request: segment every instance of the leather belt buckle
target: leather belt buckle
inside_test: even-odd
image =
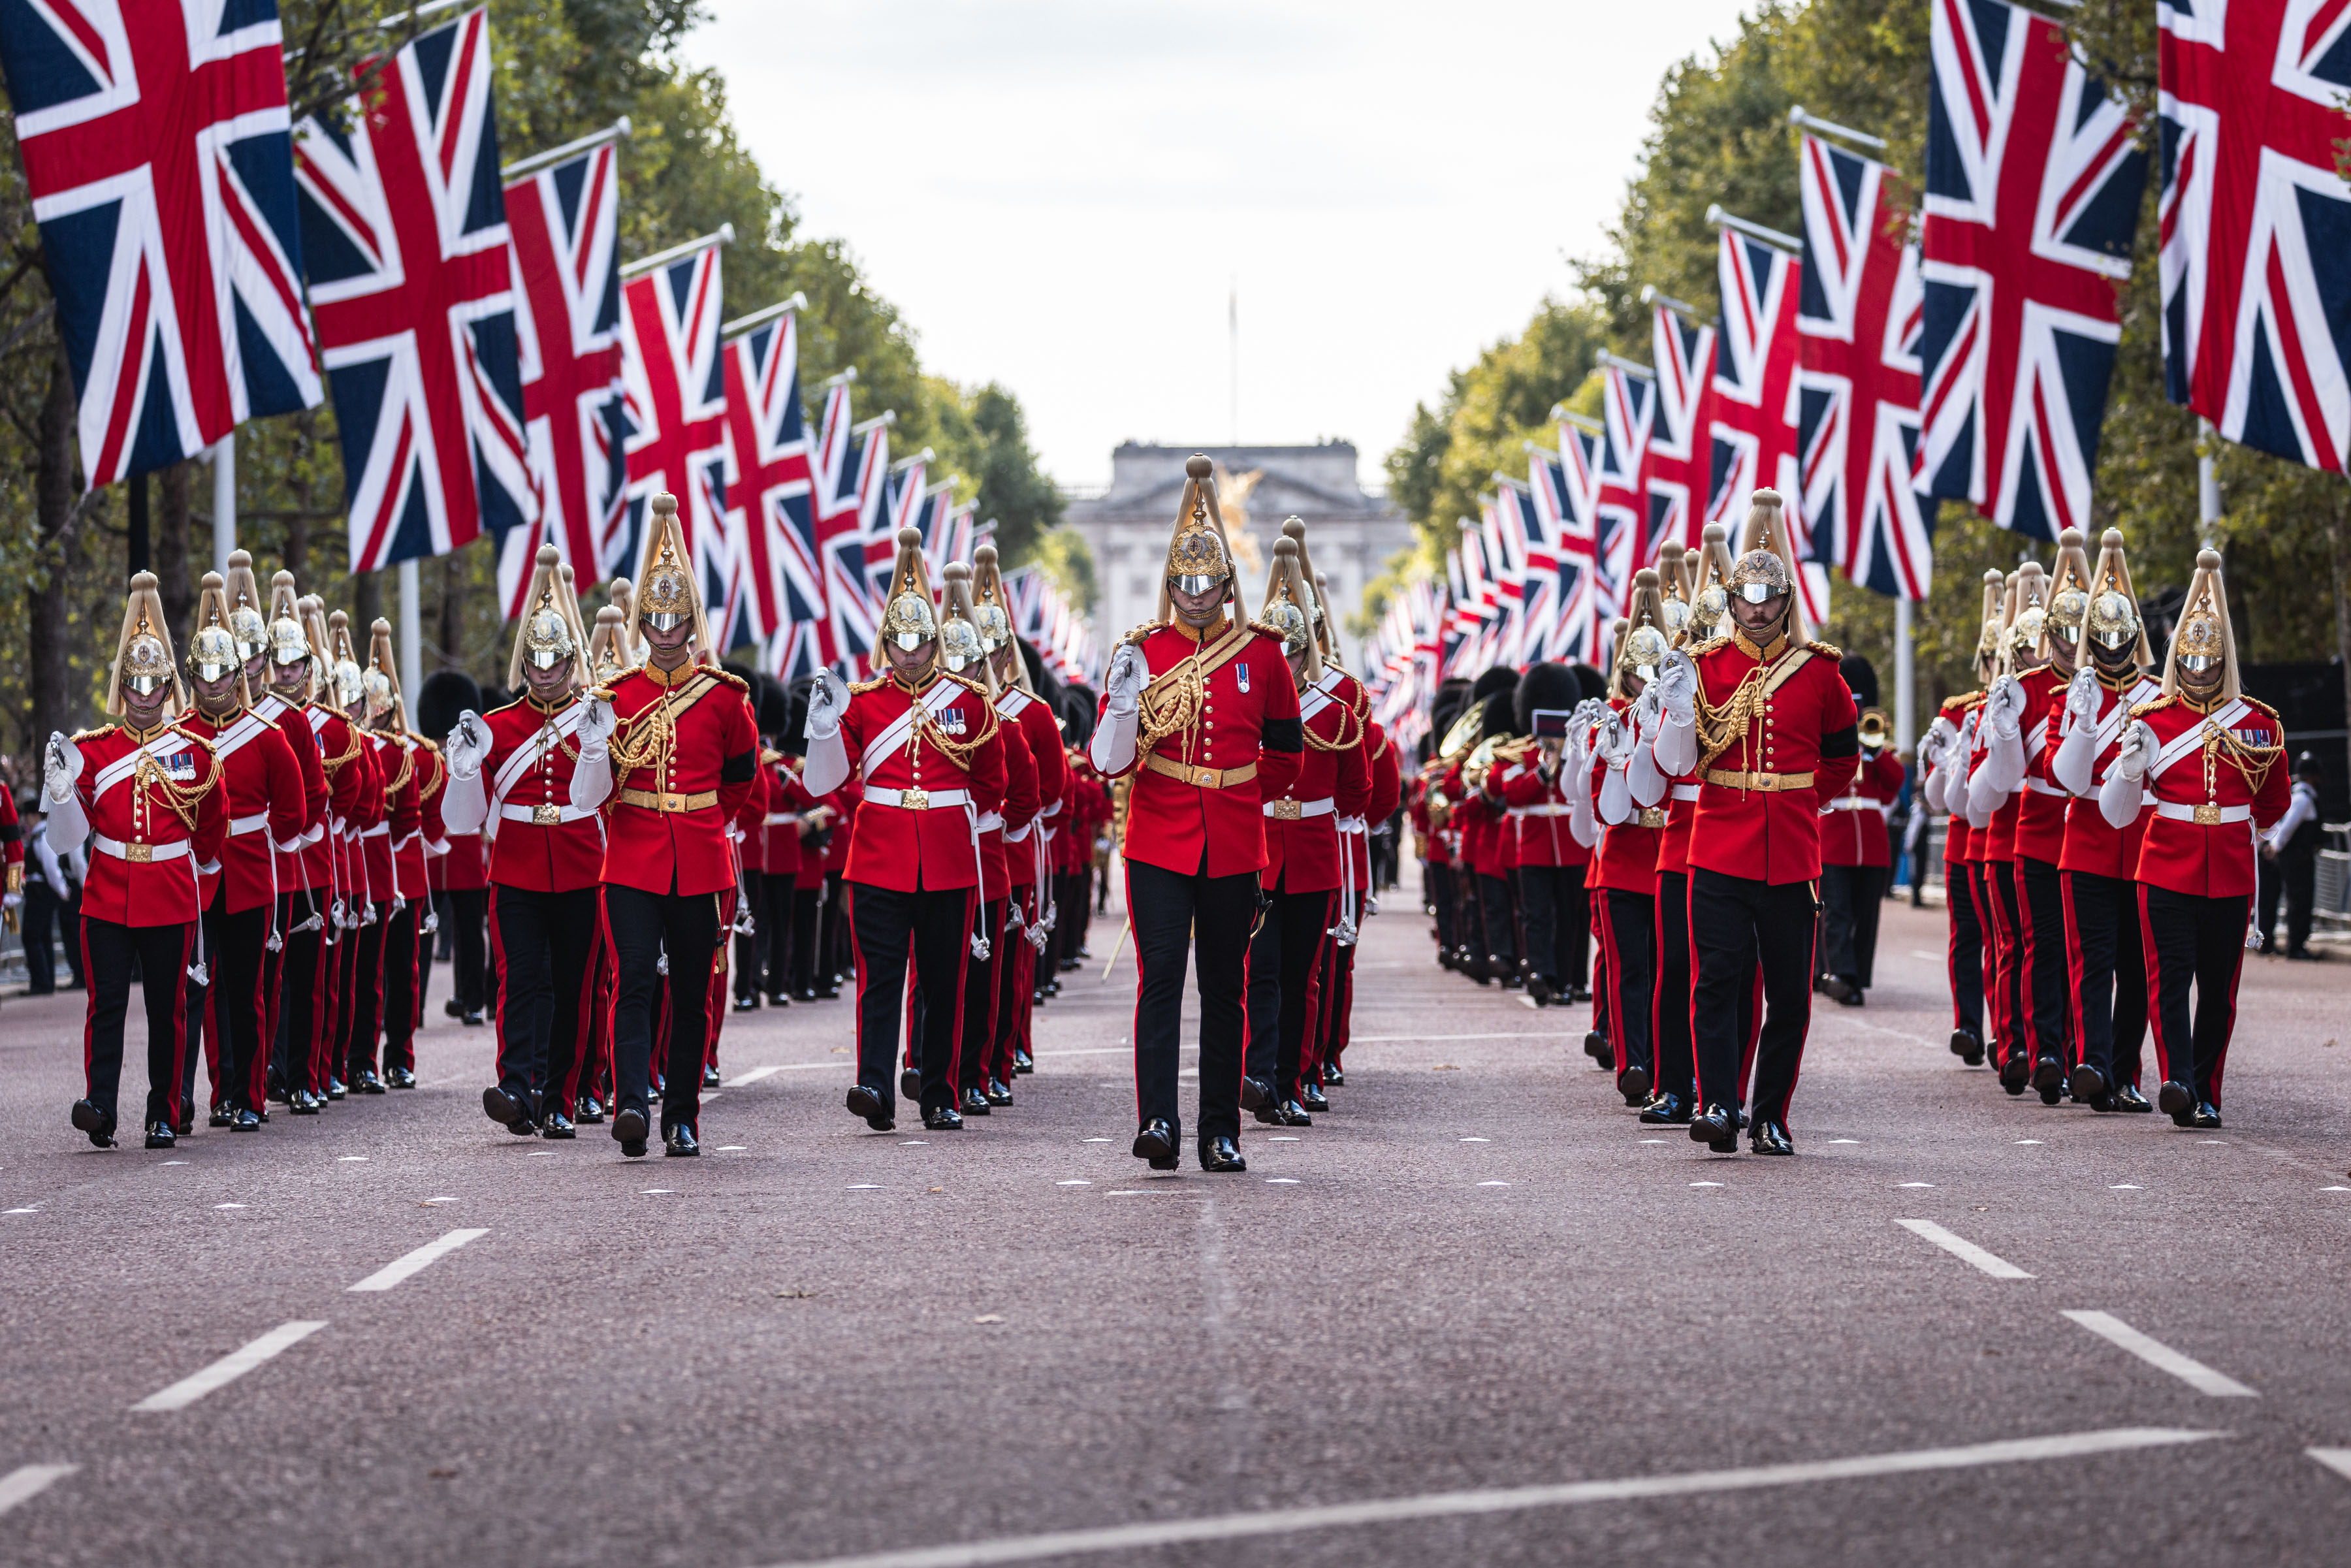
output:
[[[1302,809],[1301,801],[1286,798],[1271,802],[1270,814],[1275,820],[1287,821],[1302,821]]]
[[[1193,770],[1192,783],[1200,788],[1215,789],[1220,787],[1221,771],[1203,767],[1196,767]]]
[[[561,806],[551,802],[541,802],[532,807],[532,821],[537,826],[559,826],[561,821]]]
[[[689,810],[685,795],[677,793],[664,793],[661,799],[661,810],[666,813],[682,813]]]
[[[1667,811],[1658,808],[1645,808],[1639,811],[1638,825],[1646,829],[1664,829],[1667,824]]]
[[[2196,825],[2211,826],[2219,825],[2222,822],[2221,809],[2216,802],[2208,802],[2195,806],[2193,819]]]
[[[902,790],[899,802],[902,808],[912,810],[921,811],[929,809],[929,795],[927,790],[920,788],[914,788]]]
[[[144,842],[128,842],[123,847],[123,860],[132,863],[152,863],[153,845]]]

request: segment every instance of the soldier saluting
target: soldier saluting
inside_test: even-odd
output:
[[[1266,856],[1262,805],[1288,795],[1303,749],[1299,697],[1280,643],[1228,612],[1235,574],[1207,456],[1192,456],[1165,569],[1160,618],[1124,634],[1111,656],[1101,717],[1089,756],[1106,779],[1134,774],[1123,839],[1138,974],[1138,1003],[1134,1030],[1139,1124],[1132,1153],[1161,1171],[1176,1168],[1182,1139],[1177,1094],[1180,1014],[1187,954],[1196,939],[1201,1000],[1198,1156],[1203,1170],[1245,1171],[1238,1143],[1244,1058],[1243,973]]]

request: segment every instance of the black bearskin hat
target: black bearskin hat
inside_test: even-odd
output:
[[[1477,677],[1472,689],[1472,698],[1482,700],[1499,693],[1509,693],[1514,690],[1519,681],[1518,673],[1507,666],[1497,665],[1489,668]]]
[[[759,732],[771,740],[780,737],[790,727],[791,706],[790,694],[781,682],[763,672],[754,684],[757,709],[757,722]]]
[[[439,745],[455,726],[460,714],[469,709],[477,713],[487,711],[484,690],[465,673],[455,670],[439,670],[426,676],[422,683],[417,697],[414,718],[418,733]]]
[[[1484,699],[1484,720],[1481,732],[1484,738],[1499,738],[1520,733],[1516,726],[1513,691],[1497,691]]]
[[[1846,653],[1840,662],[1840,672],[1849,689],[1854,693],[1857,707],[1873,707],[1880,705],[1880,690],[1877,677],[1870,660],[1859,653]]]
[[[1606,676],[1593,665],[1579,662],[1571,666],[1583,698],[1605,700],[1608,691],[1608,681]]]
[[[1071,746],[1082,747],[1088,745],[1094,731],[1099,704],[1098,695],[1087,685],[1072,684],[1060,687],[1058,700],[1059,712],[1067,743]]]
[[[1540,663],[1530,667],[1521,678],[1515,692],[1514,713],[1519,735],[1533,734],[1532,714],[1537,710],[1573,710],[1582,699],[1583,689],[1573,668],[1558,663]]]

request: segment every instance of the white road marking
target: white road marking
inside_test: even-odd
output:
[[[1300,1185],[1300,1178],[1267,1178],[1269,1185]]]
[[[2258,1397],[2256,1391],[2166,1345],[2105,1312],[2067,1310],[2062,1315],[2208,1396],[2229,1397]]]
[[[39,1213],[39,1208],[28,1207],[6,1209],[5,1213],[10,1215],[28,1215]]]
[[[2021,1280],[2035,1278],[2032,1274],[1931,1221],[1901,1218],[1895,1222],[1994,1278]]]
[[[2351,1448],[2314,1448],[2304,1450],[2308,1457],[2346,1479],[2351,1479]],[[4,1511],[7,1504],[5,1499],[6,1482],[0,1482],[0,1511]]]
[[[1056,1185],[1060,1186],[1089,1186],[1092,1185],[1090,1180],[1081,1179],[1058,1180]]]
[[[1512,1185],[1507,1181],[1496,1180],[1488,1180],[1476,1184],[1481,1187],[1504,1187]]]
[[[724,1088],[739,1088],[760,1081],[784,1070],[782,1064],[770,1064],[755,1068],[742,1074],[725,1082]],[[829,1064],[809,1064],[810,1065],[832,1065]]]
[[[23,1466],[0,1478],[0,1514],[4,1514],[34,1497],[57,1481],[76,1472],[79,1467],[72,1464],[35,1464]]]
[[[350,1155],[338,1156],[338,1163],[350,1163],[354,1162],[364,1163],[369,1159],[367,1155]]]
[[[295,1321],[283,1324],[196,1373],[131,1406],[133,1412],[167,1412],[184,1408],[204,1396],[257,1368],[298,1343],[328,1325],[324,1321]]]
[[[1479,1040],[1549,1040],[1580,1038],[1581,1031],[1557,1031],[1522,1032],[1496,1032],[1435,1035],[1352,1036],[1352,1043],[1440,1041]]]
[[[974,1568],[1081,1555],[1139,1552],[1156,1547],[1249,1539],[1422,1519],[1498,1515],[1539,1509],[1750,1490],[1821,1482],[2033,1462],[2196,1443],[2221,1437],[2224,1433],[2179,1428],[2126,1427],[1936,1448],[1729,1469],[1447,1492],[1178,1520],[1165,1520],[777,1564],[774,1568]]]
[[[248,1207],[246,1204],[233,1202],[226,1202],[213,1206],[216,1209],[225,1210],[230,1209],[243,1209]]]
[[[2111,1184],[2109,1190],[2145,1190],[2137,1184]]]
[[[2351,1186],[2347,1186],[2336,1185],[2325,1186],[2318,1189],[2326,1192],[2337,1192],[2351,1191]],[[32,1210],[11,1210],[12,1213],[22,1212],[35,1212]]]
[[[1832,1145],[1856,1145],[1861,1141],[1851,1138],[1837,1138],[1827,1141]]]
[[[898,1146],[926,1146],[926,1140],[903,1140]]]
[[[843,1190],[852,1191],[882,1190],[880,1184],[856,1184],[846,1186]]]
[[[2014,1141],[2017,1145],[2022,1146],[2039,1145],[2043,1144],[2043,1140],[2032,1139],[2020,1139]]]
[[[1302,1139],[1295,1135],[1271,1135],[1265,1141],[1271,1142],[1302,1142]]]
[[[1896,1184],[1899,1188],[1932,1188],[1935,1184],[1924,1182],[1914,1181]]]
[[[1668,1141],[1662,1138],[1646,1138],[1638,1141],[1642,1145],[1664,1145]]]
[[[662,1196],[674,1194],[674,1189],[639,1189],[642,1196]]]
[[[185,1166],[191,1163],[185,1160],[170,1160],[160,1163],[163,1166]]]
[[[1089,1137],[1081,1141],[1087,1144],[1107,1144],[1113,1141],[1105,1137]]]
[[[1488,1143],[1491,1140],[1485,1137],[1470,1136],[1464,1136],[1457,1140],[1465,1143]]]
[[[454,1230],[408,1253],[349,1288],[350,1291],[385,1291],[426,1268],[442,1257],[488,1233],[486,1228],[461,1228]]]
[[[1691,1181],[1688,1185],[1693,1187],[1723,1187],[1726,1184],[1718,1181],[1705,1180]]]
[[[746,1152],[746,1145],[718,1145],[716,1152]]]
[[[718,1091],[705,1090],[699,1092],[697,1103],[705,1104],[721,1096]]]
[[[428,1206],[434,1206],[459,1201],[455,1196],[443,1195],[431,1197],[422,1201]]]

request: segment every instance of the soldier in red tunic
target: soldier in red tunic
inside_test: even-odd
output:
[[[338,869],[340,879],[341,935],[335,968],[334,1027],[322,1043],[323,1060],[314,1058],[314,1107],[347,1097],[348,1082],[343,1076],[362,1027],[372,1032],[381,979],[375,886],[389,880],[388,855],[379,874],[371,863],[369,842],[387,822],[386,779],[379,746],[367,729],[367,696],[364,674],[350,636],[347,614],[339,610],[328,614],[314,599],[313,621],[323,617],[331,661],[334,701],[350,730],[350,770],[359,781],[353,806],[343,821]]]
[[[1755,1055],[1750,1148],[1757,1154],[1793,1154],[1785,1121],[1808,1029],[1817,912],[1813,885],[1820,872],[1818,803],[1841,795],[1855,767],[1857,715],[1831,647],[1811,641],[1794,591],[1797,574],[1777,493],[1760,489],[1754,496],[1730,583],[1732,633],[1672,654],[1658,684],[1662,712],[1655,760],[1662,774],[1700,782],[1689,844],[1691,940],[1697,969],[1693,1024],[1701,1111],[1690,1122],[1690,1136],[1719,1153],[1736,1152],[1744,1067],[1738,1000],[1761,964],[1766,1007]]]
[[[428,882],[441,932],[446,936],[451,960],[451,994],[443,1004],[444,1016],[476,1027],[486,1020],[487,857],[480,831],[461,833],[448,828],[444,812],[441,842],[445,845],[427,861]],[[417,727],[423,735],[446,737],[465,711],[479,711],[483,706],[481,687],[462,671],[442,670],[427,674],[421,687],[416,714]],[[399,1067],[387,1069],[387,1081],[392,1088],[412,1087]]]
[[[2021,754],[2005,744],[2020,733],[2026,696],[2012,678],[2013,651],[2011,638],[2027,572],[2039,576],[2038,564],[2029,562],[2004,580],[1983,705],[1977,710],[1963,794],[1969,816],[1970,847],[1979,868],[1979,904],[1990,937],[1986,981],[1992,1037],[1990,1051],[2003,1090],[2020,1097],[2031,1084],[2032,1056],[2029,1004],[2023,993],[2021,952],[2022,912],[2014,869],[2014,831],[2020,807],[2006,779],[2010,769],[2021,767]]]
[[[2135,707],[2099,804],[2108,822],[2120,830],[2137,818],[2144,791],[2156,796],[2136,870],[2151,1019],[2163,1078],[2157,1103],[2180,1127],[2219,1128],[2223,1069],[2234,1025],[2236,988],[2245,948],[2255,942],[2251,916],[2256,833],[2282,818],[2291,798],[2282,722],[2275,711],[2242,694],[2218,551],[2201,550],[2168,655],[2161,696]]]
[[[292,575],[280,570],[272,580],[265,655],[266,692],[255,710],[277,723],[305,775],[306,821],[298,836],[277,842],[278,967],[266,1036],[266,1095],[294,1110],[308,1104],[308,1073],[315,1040],[323,1024],[333,950],[326,945],[332,896],[326,845],[338,800],[336,779],[325,767],[324,737],[319,727],[329,716],[313,701],[322,670],[304,622]]]
[[[819,673],[809,696],[807,786],[816,794],[828,795],[855,776],[863,783],[844,868],[856,949],[858,1082],[847,1093],[847,1108],[878,1132],[894,1128],[896,1109],[892,1073],[897,1055],[909,950],[923,1006],[918,1056],[920,1107],[926,1130],[958,1130],[958,1049],[968,959],[989,957],[993,945],[983,925],[980,821],[1002,813],[1008,776],[997,714],[983,685],[940,667],[940,624],[923,560],[920,532],[910,528],[899,530],[897,557],[880,633],[886,674],[842,692],[829,673]]]
[[[1286,797],[1298,772],[1302,742],[1298,695],[1279,641],[1225,612],[1235,592],[1232,556],[1217,504],[1211,459],[1197,454],[1190,459],[1164,574],[1161,617],[1123,635],[1112,653],[1102,712],[1089,753],[1105,779],[1134,775],[1123,837],[1139,983],[1134,1030],[1139,1127],[1132,1152],[1160,1170],[1176,1169],[1183,1140],[1176,1084],[1186,952],[1197,942],[1201,1006],[1197,1155],[1203,1170],[1245,1171],[1238,1143],[1244,1072],[1246,952],[1266,862],[1263,803]]]
[[[1659,719],[1657,699],[1646,695],[1672,651],[1659,578],[1653,569],[1636,571],[1625,623],[1616,639],[1608,707],[1588,783],[1601,831],[1592,863],[1591,884],[1602,894],[1602,944],[1616,1085],[1627,1107],[1641,1107],[1650,1100],[1656,1079],[1653,1035],[1656,1001],[1654,938],[1659,838],[1667,823],[1667,782],[1656,770],[1652,749]]]
[[[666,974],[669,1018],[660,1132],[667,1156],[697,1156],[699,1101],[714,963],[727,935],[721,895],[736,883],[726,828],[753,788],[759,747],[744,683],[709,663],[709,632],[670,494],[653,497],[634,601],[635,623],[649,647],[645,663],[611,684],[609,704],[617,727],[606,740],[601,717],[583,716],[580,768],[592,769],[600,740],[607,752],[613,792],[604,799],[603,905],[615,962],[613,1137],[629,1158],[647,1153],[654,1024]]]
[[[1947,968],[1952,990],[1954,1024],[1949,1048],[1969,1066],[1982,1065],[1986,1056],[1986,986],[1991,916],[1983,891],[1980,850],[1969,815],[1967,780],[1984,692],[1980,689],[1946,698],[1920,748],[1921,792],[1929,811],[1946,812],[1945,886],[1948,913]],[[1981,620],[1975,658],[1978,678],[1988,685],[1994,672],[2001,629],[2001,575],[1995,569],[1985,573]]]
[[[1886,716],[1878,706],[1879,688],[1875,670],[1865,656],[1845,654],[1840,668],[1861,714],[1858,729],[1860,760],[1848,792],[1822,805],[1822,989],[1842,1006],[1861,1006],[1874,978],[1874,961],[1880,917],[1892,861],[1887,825],[1907,776],[1901,757],[1888,745]]]
[[[229,822],[217,872],[199,874],[204,981],[192,980],[191,1012],[210,1049],[211,1124],[246,1133],[258,1130],[266,1092],[261,1030],[271,1010],[264,993],[265,958],[277,897],[275,843],[299,841],[307,811],[303,776],[297,758],[278,726],[250,710],[244,660],[231,625],[225,581],[217,574],[206,573],[201,586],[186,667],[193,705],[181,727],[209,744],[222,780]],[[192,1119],[195,1052],[193,1040],[183,1065],[180,1134],[188,1132]]]
[[[2138,1085],[2148,1006],[2136,879],[2138,852],[2156,808],[2155,797],[2142,789],[2136,811],[2118,828],[2100,810],[2100,790],[2112,773],[2132,708],[2160,697],[2161,685],[2147,674],[2153,662],[2129,577],[2123,534],[2110,528],[2104,533],[2100,558],[2077,604],[2062,591],[2051,605],[2050,626],[2071,625],[2085,656],[2052,723],[2049,776],[2069,797],[2060,858],[2073,1036],[2077,1051],[2070,1085],[2074,1099],[2100,1112],[2153,1112]]]
[[[141,969],[148,1030],[148,1090],[143,1118],[146,1147],[170,1149],[175,1143],[186,1036],[186,985],[194,957],[200,910],[199,874],[216,872],[227,830],[226,794],[209,744],[172,718],[186,706],[153,573],[134,574],[104,706],[122,722],[67,737],[53,733],[46,748],[43,802],[50,843],[61,853],[89,845],[80,922],[89,989],[85,1027],[87,1094],[72,1107],[70,1121],[96,1147],[113,1147],[129,988],[134,962]]]

